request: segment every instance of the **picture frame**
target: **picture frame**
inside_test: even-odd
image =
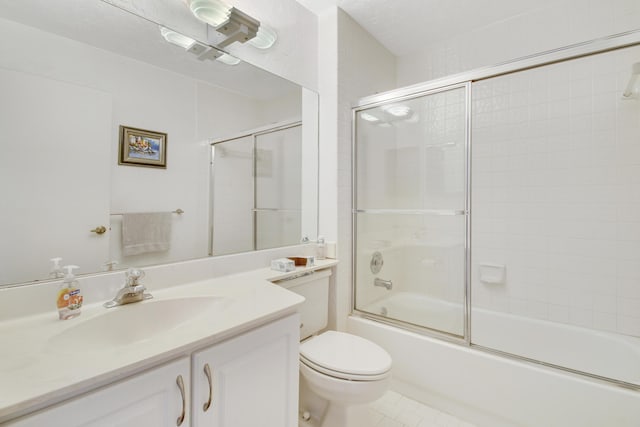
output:
[[[141,129],[120,125],[119,152],[119,165],[126,165],[159,168],[166,168],[167,152],[167,134],[160,132]]]

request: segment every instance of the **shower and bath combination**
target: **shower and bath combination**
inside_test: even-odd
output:
[[[353,108],[353,313],[359,317],[515,360],[547,366],[640,391],[640,277],[631,266],[640,261],[640,240],[632,232],[640,222],[627,212],[636,210],[634,179],[640,179],[636,148],[640,135],[640,103],[624,103],[624,99],[638,97],[640,82],[640,47],[634,46],[558,57],[533,63],[530,58],[506,71],[505,65],[384,93],[363,99]]]

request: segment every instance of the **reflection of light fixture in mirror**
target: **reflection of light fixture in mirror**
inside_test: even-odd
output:
[[[419,122],[419,117],[417,113],[412,110],[409,106],[403,104],[395,103],[393,104],[383,105],[379,107],[358,113],[361,119],[381,127],[391,127],[389,126],[405,123],[415,123]]]
[[[216,60],[217,60],[228,65],[235,65],[240,64],[241,60],[231,55],[224,53],[222,55],[216,58]]]
[[[623,97],[628,98],[637,97],[638,93],[640,89],[638,85],[640,78],[640,62],[632,64],[632,70],[630,79],[623,94]]]
[[[360,114],[360,117],[364,120],[370,122],[378,122],[379,120],[379,119],[371,114],[363,112],[363,113]]]
[[[412,114],[412,110],[408,106],[399,104],[394,104],[390,105],[381,107],[384,111],[390,114],[395,117],[401,118],[410,116]]]
[[[262,49],[266,49],[272,46],[277,39],[277,35],[274,30],[266,26],[247,14],[219,0],[185,0],[194,16],[200,20],[210,25],[226,37],[222,42],[215,44],[220,47],[225,47],[237,41],[241,43],[249,42],[255,47]]]
[[[217,49],[202,44],[191,38],[173,30],[160,26],[160,32],[164,39],[170,43],[181,47],[198,57],[198,59],[202,61],[207,60],[217,60],[227,65],[236,65],[241,62],[240,59],[236,58]]]
[[[160,29],[161,34],[166,41],[173,44],[181,47],[188,50],[195,42],[195,40],[182,34],[177,32],[161,26]]]

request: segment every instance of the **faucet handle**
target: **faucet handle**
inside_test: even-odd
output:
[[[138,284],[138,280],[143,278],[145,275],[144,271],[140,269],[136,268],[131,268],[125,273],[127,280],[126,282],[127,286],[135,286]]]
[[[115,260],[111,260],[104,263],[103,266],[106,271],[113,271],[115,266],[115,265],[119,264],[119,262]]]

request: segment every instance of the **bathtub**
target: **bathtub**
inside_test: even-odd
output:
[[[428,324],[431,328],[456,334],[463,335],[463,321],[464,309],[462,305],[429,297],[423,294],[419,294],[410,292],[395,292],[387,297],[379,300],[367,306],[365,311],[394,319],[400,319],[405,322],[417,325],[423,325]]]
[[[481,426],[500,427],[640,427],[640,392],[545,366],[511,358],[425,336],[357,316],[350,316],[347,325],[349,332],[368,338],[385,348],[393,358],[393,388],[403,394]],[[640,340],[564,325],[479,309],[472,311],[472,340],[485,346],[516,354],[526,352],[533,358],[631,382],[640,380]],[[385,310],[390,317],[397,310],[418,323],[421,316],[429,316],[432,322],[446,322],[446,313],[459,318],[461,307],[414,293],[400,292],[370,305],[366,310],[379,314]]]

